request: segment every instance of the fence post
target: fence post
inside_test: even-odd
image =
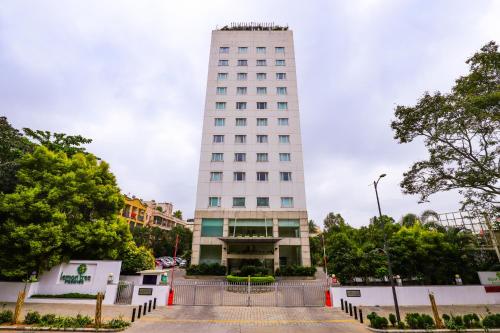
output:
[[[101,325],[102,321],[102,302],[104,297],[103,293],[99,292],[100,293],[97,293],[96,302],[95,321],[95,325],[97,330]]]
[[[357,320],[358,318],[357,308],[355,305],[353,308],[354,315],[354,319]]]
[[[349,313],[351,317],[353,316],[352,305],[352,303],[349,303]]]
[[[132,315],[131,322],[134,322],[135,320],[136,312],[136,308],[134,307],[132,311]]]
[[[345,307],[344,305],[345,311],[345,313],[348,313],[348,301],[347,300],[343,301],[345,302]]]
[[[341,305],[341,309],[343,312],[344,308],[344,301],[341,297],[340,301]]]
[[[302,283],[302,306],[305,306],[305,285],[306,284]]]
[[[196,297],[197,287],[197,283],[195,280],[194,288],[193,299],[193,304],[191,305],[196,305]]]
[[[148,312],[151,312],[152,302],[152,300],[149,300],[148,307]]]
[[[155,310],[156,309],[156,305],[157,299],[155,296],[153,303],[153,309]]]
[[[143,309],[143,315],[145,316],[147,313],[147,304],[145,301]]]
[[[275,300],[275,306],[278,306],[278,284],[276,281],[274,284]]]
[[[251,277],[252,276],[248,275],[248,279],[247,296],[247,306],[250,306],[250,295],[251,281]]]
[[[137,317],[139,320],[141,317],[142,309],[142,305],[139,305]]]
[[[363,323],[363,315],[362,310],[363,309],[359,308],[359,319],[360,323]]]
[[[224,304],[224,286],[225,282],[223,281],[221,281],[220,284],[220,305],[223,306]]]

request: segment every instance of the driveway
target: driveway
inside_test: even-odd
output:
[[[269,332],[276,333],[285,332],[289,333],[316,332],[362,333],[369,332],[365,327],[338,310],[322,307],[295,308],[273,307],[221,307],[199,306],[173,306],[159,308],[136,322],[125,332],[129,333],[166,332],[171,331],[191,333],[197,333],[201,331],[205,333],[214,332]]]

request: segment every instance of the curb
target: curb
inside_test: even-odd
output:
[[[373,332],[380,333],[427,333],[431,332],[442,333],[456,333],[457,331],[458,330],[446,329],[377,329],[366,326],[366,328]],[[500,328],[495,328],[493,329],[460,329],[459,332],[500,332]]]
[[[84,332],[119,332],[124,330],[126,328],[103,328],[99,329],[91,328],[64,328],[46,327],[24,326],[0,326],[0,331],[4,330],[7,331],[61,331]]]

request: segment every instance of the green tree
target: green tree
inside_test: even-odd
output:
[[[73,136],[62,133],[51,133],[50,131],[34,130],[27,128],[23,128],[25,135],[37,144],[42,145],[46,147],[50,150],[56,152],[60,151],[65,153],[69,156],[73,155],[77,153],[85,153],[85,148],[80,145],[91,143],[93,141],[80,135]]]
[[[13,191],[17,182],[16,172],[18,171],[20,158],[27,152],[31,151],[33,149],[33,145],[16,129],[11,126],[5,117],[0,117],[0,193],[9,193]]]
[[[500,79],[500,55],[497,44],[491,41],[465,62],[471,67],[468,74],[457,79],[451,93],[445,94],[438,92],[433,94],[425,93],[415,106],[397,106],[395,112],[396,119],[390,124],[399,143],[407,143],[422,139],[429,153],[429,157],[413,164],[409,171],[405,172],[401,185],[404,193],[420,195],[420,201],[427,201],[432,194],[443,191],[458,190],[463,197],[463,208],[478,208],[492,212],[500,211]]]
[[[320,230],[318,226],[317,226],[313,220],[309,220],[308,225],[309,233],[312,234],[316,234],[320,232]]]
[[[77,153],[69,157],[63,152],[54,152],[41,145],[32,152],[25,154],[21,159],[17,174],[18,184],[12,193],[0,194],[0,239],[0,276],[17,279],[25,277],[33,271],[42,272],[62,262],[72,259],[119,259],[125,251],[135,251],[131,233],[126,222],[117,214],[123,205],[123,198],[116,184],[115,176],[109,171],[109,165],[103,161],[99,161],[91,154]]]
[[[330,212],[326,217],[324,220],[324,227],[326,232],[333,231],[339,231],[346,227],[347,226],[344,219],[340,214],[336,214],[332,212]]]
[[[183,215],[182,217],[182,211],[178,210],[177,210],[173,212],[173,216],[177,218],[182,219]]]
[[[181,256],[189,259],[191,254],[192,238],[192,232],[188,229],[181,226],[175,226],[170,230],[166,230],[155,227],[134,228],[132,232],[135,243],[139,246],[143,246],[151,250],[155,257],[166,256],[173,256],[175,247],[176,236],[179,235],[179,241],[178,245],[177,256]]]
[[[324,266],[323,263],[323,249],[321,239],[321,235],[318,235],[310,237],[309,238],[310,254],[311,258],[311,262],[313,266],[319,265]]]

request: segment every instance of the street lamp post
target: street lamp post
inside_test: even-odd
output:
[[[393,277],[392,268],[390,257],[387,247],[387,236],[385,228],[385,222],[382,225],[383,230],[384,242],[384,251],[386,255],[388,264],[388,271],[393,297],[396,315],[397,322],[400,322],[401,318],[400,317],[399,307],[396,292],[395,285]],[[373,182],[375,190],[378,208],[380,221],[382,222],[382,216],[377,188],[378,183],[380,179],[386,176],[386,174],[381,174],[377,180]]]

